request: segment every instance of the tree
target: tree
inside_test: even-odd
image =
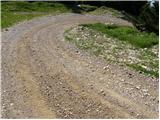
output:
[[[142,12],[141,12],[139,17],[138,17],[140,21],[143,25],[148,31],[152,31],[158,34],[159,32],[159,3],[160,2],[156,1],[154,3],[153,2],[151,6],[150,2],[148,3],[142,7]]]

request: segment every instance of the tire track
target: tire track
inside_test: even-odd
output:
[[[14,27],[9,31],[12,34],[6,33],[2,36],[2,92],[2,117],[5,118],[158,118],[158,103],[147,99],[146,101],[151,103],[148,105],[145,104],[145,100],[137,90],[133,90],[133,94],[125,94],[125,85],[121,88],[117,86],[124,83],[119,80],[124,79],[129,82],[132,81],[134,86],[140,84],[151,92],[153,97],[158,98],[158,91],[157,80],[149,77],[145,77],[127,69],[125,70],[118,66],[114,65],[110,65],[111,69],[104,73],[103,66],[107,64],[104,61],[89,55],[64,41],[63,34],[66,29],[81,23],[88,23],[100,21],[103,22],[112,22],[123,25],[132,25],[129,23],[117,18],[111,18],[100,16],[95,16],[72,14],[62,15],[50,17],[44,17],[40,19],[31,21],[26,24],[25,23]],[[136,77],[128,78],[126,71],[133,74]],[[17,30],[16,36],[14,38],[15,30]],[[117,80],[120,83],[115,86]],[[132,95],[136,93],[136,98]],[[77,50],[79,51],[77,55]]]

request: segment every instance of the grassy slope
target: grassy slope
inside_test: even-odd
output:
[[[29,2],[19,1],[15,1],[13,2],[2,2],[1,5],[2,14],[1,27],[4,28],[8,27],[17,23],[21,21],[27,20],[31,19],[35,17],[42,16],[50,14],[54,15],[56,14],[70,12],[74,12],[73,7],[76,7],[76,6],[71,5],[70,8],[65,6],[66,5],[59,3],[51,1],[53,2]],[[79,11],[83,14],[87,14],[102,15],[109,14],[115,16],[121,16],[120,12],[117,11],[111,8],[106,7],[102,6],[103,7],[98,8],[94,6],[86,5],[80,5],[79,9],[77,6],[76,10]],[[36,13],[37,11],[37,15]]]
[[[90,11],[89,14],[98,15],[103,15],[108,14],[119,17],[120,16],[122,16],[121,12],[119,12],[119,11],[112,8],[107,7],[103,6],[101,7],[100,7],[94,10],[95,11]]]
[[[105,34],[119,39],[120,40],[126,41],[137,47],[145,48],[146,47],[150,47],[154,45],[158,44],[158,37],[153,33],[142,33],[140,32],[136,29],[131,27],[125,26],[119,26],[121,27],[114,25],[106,25],[101,23],[98,23],[94,24],[86,24],[82,25],[82,26],[90,28],[96,30]]]
[[[62,4],[54,2],[49,2],[51,3],[45,2],[30,2],[32,3],[26,2],[21,2],[15,1],[17,2],[2,2],[1,5],[2,14],[1,15],[1,27],[4,28],[8,27],[16,23],[24,20],[28,20],[33,18],[36,17],[51,14],[56,14],[70,12],[71,10],[66,7]]]
[[[87,24],[79,26],[76,33],[73,28],[72,30],[66,31],[65,36],[66,40],[73,42],[76,46],[89,52],[92,53],[97,56],[103,58],[108,61],[115,62],[119,64],[124,64],[140,72],[145,74],[150,75],[157,77],[159,76],[158,69],[158,56],[156,51],[155,53],[155,49],[153,50],[155,47],[157,52],[158,44],[158,36],[148,33],[143,33],[139,32],[133,28],[127,27],[123,27],[112,25],[107,25],[99,23],[97,24]],[[104,35],[108,38],[103,37]],[[153,44],[157,44],[156,46]],[[146,48],[143,47],[148,47]]]

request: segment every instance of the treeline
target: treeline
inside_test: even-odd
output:
[[[69,7],[73,9],[74,12],[80,13],[80,9],[77,6],[80,4],[85,4],[99,7],[103,6],[110,7],[116,9],[120,11],[125,15],[125,19],[126,19],[132,22],[139,30],[144,31],[153,32],[157,34],[159,34],[159,2],[157,1],[155,1],[152,3],[148,1],[66,1],[61,1],[61,3],[62,3]]]
[[[49,7],[49,9],[54,11],[59,9],[65,11],[71,10],[72,12],[77,13],[83,13],[83,11],[85,10],[78,6],[82,4],[85,5],[89,5],[93,7],[90,7],[88,6],[87,10],[91,10],[103,6],[110,7],[116,9],[120,11],[124,14],[124,19],[126,19],[132,22],[140,31],[144,31],[153,32],[157,34],[159,34],[159,2],[157,1],[153,2],[152,4],[148,1],[56,1],[58,2],[52,1],[34,1],[22,2],[18,1],[20,2],[8,2],[6,8],[2,9],[2,11],[7,9],[20,10],[27,10],[34,11],[35,9],[41,11],[47,11]],[[5,2],[2,2],[2,8],[5,7]],[[33,3],[29,5],[28,3]],[[11,5],[8,4],[10,3]]]

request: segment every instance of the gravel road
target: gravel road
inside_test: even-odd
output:
[[[73,14],[62,14],[62,15],[42,17],[20,23],[6,30],[2,30],[2,38],[1,42],[2,46],[1,52],[2,56],[1,97],[1,106],[2,118],[158,118],[158,79],[145,76],[122,66],[111,64],[88,54],[65,41],[63,35],[64,31],[78,24],[82,23],[105,22],[109,22],[122,25],[132,25],[129,23],[119,18],[110,17]]]

